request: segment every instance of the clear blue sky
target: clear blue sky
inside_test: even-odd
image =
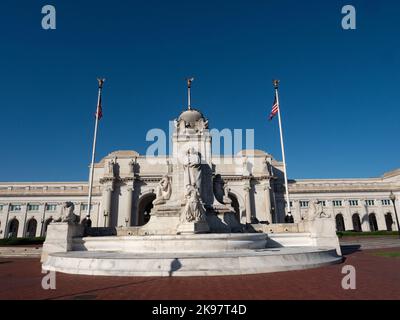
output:
[[[319,1],[235,1],[27,1],[2,0],[0,4],[0,52],[1,156],[0,181],[64,181],[87,180],[97,94],[96,76],[106,76],[103,100],[103,117],[99,130],[97,160],[114,150],[131,148],[143,154],[150,143],[145,141],[146,132],[152,128],[168,129],[168,120],[175,118],[185,106],[186,93],[184,79],[188,74],[197,77],[193,86],[193,105],[201,110],[210,120],[210,126],[217,128],[254,128],[256,148],[263,149],[281,159],[277,118],[270,122],[266,121],[273,100],[272,77],[281,79],[281,102],[289,178],[371,177],[400,167],[399,128],[400,108],[400,1]],[[41,6],[52,3],[57,8],[57,29],[51,32],[41,29]],[[357,12],[357,30],[344,31],[341,27],[341,7],[346,4],[355,5]]]

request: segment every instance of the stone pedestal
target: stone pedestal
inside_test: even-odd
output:
[[[306,221],[305,224],[308,224],[308,228],[310,233],[310,236],[313,241],[313,245],[323,247],[327,247],[336,248],[336,251],[339,256],[341,255],[341,250],[339,241],[336,232],[335,220],[330,218],[318,218],[312,221]]]
[[[156,205],[151,212],[150,221],[145,225],[139,229],[138,233],[141,235],[176,235],[179,223],[179,219],[181,208],[181,206],[177,205],[164,205]]]
[[[182,223],[178,226],[177,233],[178,234],[191,234],[206,233],[210,231],[210,229],[207,222],[205,221],[200,221],[196,222],[186,222]]]
[[[84,233],[84,226],[80,224],[75,224],[64,222],[58,223],[52,223],[48,226],[47,230],[46,239],[43,245],[41,260],[43,263],[47,258],[48,254],[58,252],[67,252],[72,250],[72,241],[74,237],[82,237]]]
[[[242,232],[243,230],[242,226],[236,217],[236,213],[235,213],[233,208],[229,205],[214,205],[213,210],[207,216],[207,221],[210,228],[210,232],[217,233],[231,233]]]

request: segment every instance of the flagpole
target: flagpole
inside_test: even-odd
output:
[[[88,201],[88,205],[86,218],[89,222],[90,220],[91,205],[92,195],[92,190],[93,182],[94,174],[93,176],[94,170],[94,166],[96,147],[97,136],[99,117],[99,108],[100,104],[103,85],[105,79],[97,79],[98,81],[98,97],[96,113],[95,122],[94,137],[93,141],[92,154],[90,170],[89,179]]]
[[[293,218],[291,212],[290,202],[287,173],[286,166],[285,151],[284,146],[284,142],[282,130],[281,117],[280,111],[279,96],[278,88],[279,86],[279,80],[273,80],[273,83],[275,91],[276,98],[276,102],[278,106],[278,119],[280,134],[280,140],[281,144],[282,156],[284,172],[285,186],[285,190],[287,209],[288,222],[293,222]]]
[[[191,83],[193,82],[194,78],[187,78],[186,81],[187,79],[187,83],[188,99],[188,110],[191,110]]]

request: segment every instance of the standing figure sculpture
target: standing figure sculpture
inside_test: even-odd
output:
[[[108,170],[107,172],[109,176],[114,176],[114,166],[115,164],[114,159],[110,159],[112,160],[108,161],[108,166],[107,170]]]
[[[243,176],[247,176],[251,175],[251,173],[252,163],[249,161],[248,156],[244,156],[242,160],[242,172]]]
[[[200,192],[201,188],[201,157],[199,153],[192,147],[186,152],[186,155],[183,160],[184,172],[184,183],[185,187],[189,186],[193,186],[195,188]]]
[[[172,192],[171,185],[168,174],[163,176],[163,177],[156,188],[156,198],[153,202],[153,205],[158,205],[166,203],[166,200],[169,200],[171,196],[171,190]]]
[[[134,170],[137,163],[137,159],[136,157],[132,159],[131,159],[129,163],[128,162],[129,168],[129,172],[130,174],[134,174]]]
[[[186,204],[184,208],[183,213],[181,217],[182,222],[194,222],[205,221],[205,211],[200,200],[200,195],[197,189],[194,186],[188,185],[186,187],[186,192],[185,196],[186,200]]]

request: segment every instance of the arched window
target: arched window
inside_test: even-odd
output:
[[[345,231],[345,225],[343,215],[339,213],[340,214],[337,214],[335,218],[336,222],[336,230],[339,231]]]
[[[156,199],[156,195],[153,193],[148,193],[150,194],[146,194],[141,198],[139,199],[138,208],[138,226],[141,226],[147,224],[150,219],[150,213],[153,208],[153,204],[152,202]]]
[[[10,238],[16,238],[18,234],[19,222],[16,218],[13,218],[9,223],[9,225],[7,237]]]
[[[352,215],[353,230],[357,232],[361,232],[362,231],[360,217],[358,213],[356,213]]]
[[[26,232],[26,237],[30,238],[34,238],[36,235],[37,223],[36,219],[32,218],[28,221]]]
[[[374,213],[370,213],[368,217],[369,219],[370,231],[375,232],[373,231],[378,231],[378,227],[377,223],[376,216]]]
[[[392,214],[389,212],[385,214],[385,219],[387,231],[393,231],[393,221]]]

